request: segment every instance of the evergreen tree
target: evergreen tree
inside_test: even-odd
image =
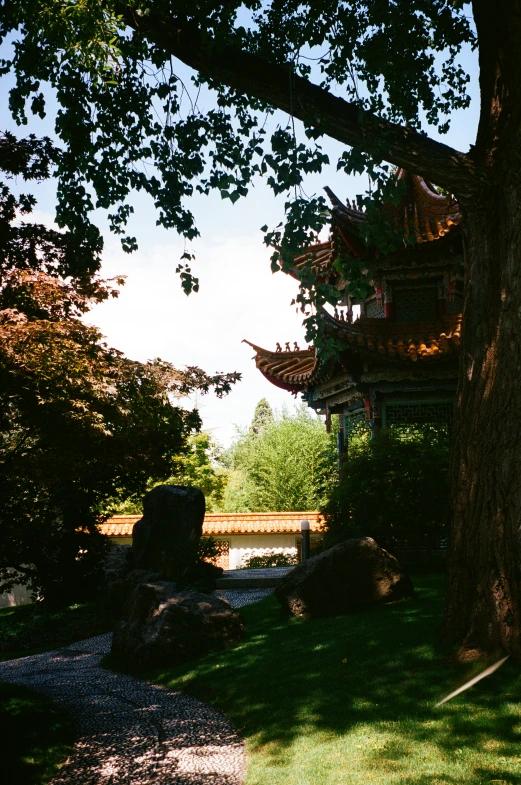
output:
[[[269,403],[266,398],[262,398],[257,404],[255,408],[253,419],[250,425],[250,432],[258,436],[266,427],[266,426],[273,422],[274,418],[273,411]]]

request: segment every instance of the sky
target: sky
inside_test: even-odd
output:
[[[271,274],[270,250],[263,245],[261,225],[276,226],[283,218],[284,197],[274,198],[270,188],[258,181],[246,197],[233,205],[216,194],[194,196],[190,204],[201,236],[188,247],[197,254],[191,270],[200,280],[200,291],[187,297],[182,290],[175,269],[185,248],[185,240],[157,225],[153,204],[138,194],[133,201],[135,211],[128,228],[137,238],[139,250],[130,255],[123,252],[117,238],[110,234],[104,214],[94,216],[105,238],[101,276],[109,278],[124,273],[126,283],[117,299],[96,306],[86,317],[86,321],[99,327],[110,343],[133,359],[141,361],[159,357],[179,367],[197,365],[209,373],[239,371],[243,378],[225,398],[219,399],[214,395],[197,396],[185,404],[198,406],[204,426],[222,446],[229,446],[238,427],[245,427],[251,421],[256,403],[265,396],[275,410],[295,404],[291,394],[271,385],[255,367],[252,348],[241,341],[246,339],[267,349],[275,349],[276,342],[296,341],[302,349],[305,345],[302,317],[290,304],[297,291],[297,281],[282,273]],[[306,194],[320,193],[326,184],[342,199],[365,192],[368,186],[367,177],[350,177],[336,171],[335,163],[343,147],[331,139],[323,145],[333,164],[320,174],[310,177],[305,184]],[[465,152],[474,140],[477,122],[476,100],[468,111],[455,114],[451,131],[441,140]],[[35,191],[39,201],[34,218],[51,225],[53,221],[55,192],[53,182],[47,182]],[[43,122],[34,120],[22,132],[5,115],[1,127],[22,135],[29,132],[52,134],[51,117]],[[465,63],[473,78],[471,93],[477,95],[475,63],[469,53]],[[0,100],[5,107],[9,85],[9,77],[0,80]]]

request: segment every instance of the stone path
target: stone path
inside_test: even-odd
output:
[[[273,587],[268,588],[236,589],[231,590],[225,589],[219,589],[214,593],[218,596],[228,601],[233,607],[238,608],[248,604],[254,603],[263,599],[270,594],[273,593]]]
[[[101,668],[99,662],[110,649],[111,633],[72,644],[54,651],[0,663],[0,680],[24,684],[49,696],[73,717],[76,723],[77,739],[72,754],[51,785],[242,785],[245,773],[245,755],[243,742],[229,721],[215,710],[193,698]],[[217,592],[236,608],[257,601],[271,592],[265,590],[221,591]]]
[[[295,567],[291,566],[278,567],[255,569],[226,570],[221,577],[217,579],[217,584],[218,590],[235,590],[250,588],[274,588],[280,583],[284,576],[288,574]]]

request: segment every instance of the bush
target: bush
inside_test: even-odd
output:
[[[264,554],[255,556],[244,559],[241,565],[241,569],[257,569],[286,566],[293,566],[298,564],[298,559],[296,554],[290,554],[278,552],[268,552]]]
[[[392,550],[396,548],[436,548],[447,535],[449,512],[448,466],[449,462],[449,445],[446,431],[426,426],[421,429],[393,429],[382,431],[373,439],[364,434],[351,444],[343,469],[343,477],[323,508],[327,531],[325,537],[327,547],[351,537],[371,536],[383,547]]]
[[[249,431],[240,433],[237,440],[224,456],[229,472],[229,481],[224,493],[223,512],[316,510],[327,496],[331,486],[336,480],[337,458],[335,436],[327,433],[322,420],[301,404],[292,413],[285,410],[273,420],[264,412],[261,420],[258,405],[256,416]]]

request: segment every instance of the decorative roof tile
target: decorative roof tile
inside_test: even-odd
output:
[[[303,269],[311,262],[311,270],[318,275],[323,274],[327,274],[332,264],[332,243],[330,240],[325,242],[312,245],[302,254],[295,258],[293,267],[295,271]]]
[[[420,176],[410,173],[403,169],[398,169],[395,175],[395,181],[405,183],[405,194],[397,205],[385,204],[384,209],[390,223],[394,223],[403,236],[414,235],[417,243],[431,242],[440,239],[456,228],[461,222],[461,213],[458,203],[452,195],[440,194],[433,185]],[[365,213],[341,202],[331,189],[325,188],[333,207],[333,234],[335,226],[356,228],[367,220]],[[351,242],[348,238],[347,243]]]
[[[301,520],[308,520],[311,532],[318,532],[322,531],[321,517],[318,512],[299,511],[295,512],[277,512],[226,514],[209,514],[204,517],[203,534],[209,535],[226,534],[294,533],[298,535],[301,531]]]
[[[292,533],[299,534],[301,530],[300,525],[302,520],[308,520],[310,525],[310,532],[322,532],[322,519],[318,512],[298,511],[294,512],[233,513],[210,513],[205,515],[203,526],[203,536],[209,536],[235,534],[269,534]],[[142,515],[126,515],[124,516],[113,516],[99,527],[102,534],[111,537],[131,537],[134,524],[141,519]]]
[[[101,533],[109,537],[132,537],[133,525],[142,518],[140,514],[135,516],[115,516],[110,518],[104,523],[99,526]]]
[[[390,360],[412,361],[438,359],[453,356],[458,353],[461,339],[461,315],[447,316],[442,321],[397,323],[379,319],[360,319],[352,324],[336,318],[323,309],[322,316],[325,322],[326,330],[342,341],[346,347],[350,347],[363,354]]]
[[[406,237],[412,234],[418,244],[439,240],[458,228],[462,215],[458,204],[453,196],[440,194],[432,184],[417,175],[411,174],[403,169],[398,169],[395,176],[396,182],[403,181],[406,186],[406,193],[397,205],[389,204],[383,208],[388,216],[389,222],[395,224],[400,234]],[[345,205],[329,187],[325,189],[332,205],[331,235],[328,241],[312,245],[294,260],[294,274],[298,278],[298,272],[311,263],[311,270],[325,280],[329,278],[334,258],[344,249],[355,256],[361,256],[366,252],[358,231],[367,220],[366,214],[348,201]]]

